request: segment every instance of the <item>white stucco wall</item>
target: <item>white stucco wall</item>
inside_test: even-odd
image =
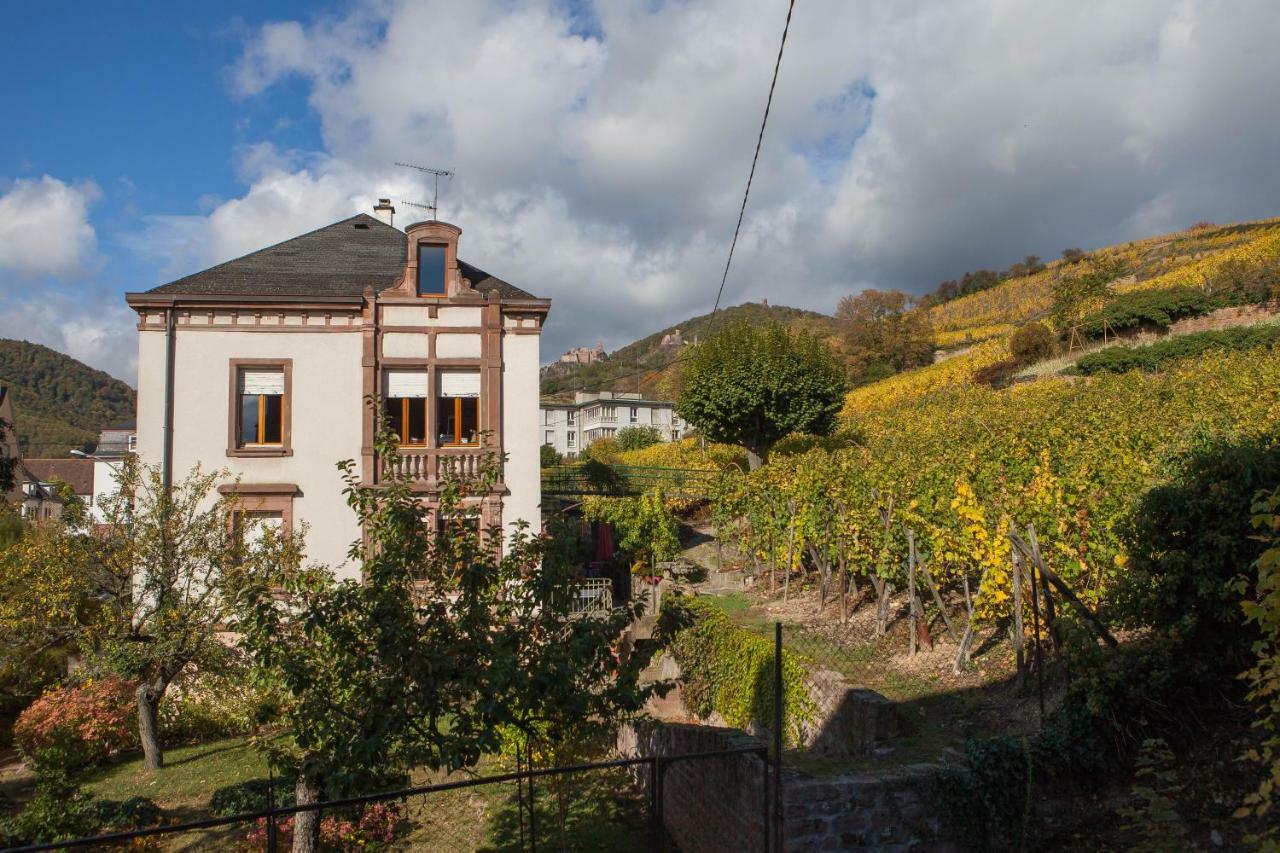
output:
[[[310,333],[179,330],[176,350],[174,424],[174,480],[181,480],[197,463],[206,471],[227,468],[244,483],[294,483],[300,490],[293,500],[294,524],[307,523],[306,557],[332,567],[339,576],[358,577],[358,567],[345,565],[347,548],[360,534],[354,515],[345,504],[337,461],[359,458],[362,436],[362,337],[359,331]],[[227,457],[230,360],[240,358],[292,358],[292,456],[259,458]],[[138,431],[139,454],[144,462],[158,466],[162,463],[165,365],[164,331],[140,331]]]
[[[505,333],[503,337],[503,447],[509,458],[503,473],[509,495],[503,501],[503,526],[507,529],[519,519],[527,520],[534,532],[540,529],[541,509],[539,453],[542,437],[539,408],[539,335]]]

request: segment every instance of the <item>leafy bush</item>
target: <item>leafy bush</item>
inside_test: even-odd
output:
[[[279,715],[284,699],[272,690],[259,687],[235,672],[215,673],[187,671],[171,688],[160,710],[161,730],[168,742],[197,742],[223,737],[249,734],[258,727],[274,722]]]
[[[617,437],[618,449],[623,452],[638,450],[660,443],[662,439],[662,434],[656,426],[648,425],[626,426],[618,431]]]
[[[160,823],[161,813],[157,804],[152,799],[136,796],[122,801],[110,800],[94,800],[90,805],[99,827],[98,831],[106,829],[117,831],[122,831],[154,826]]]
[[[1103,372],[1122,373],[1132,370],[1156,372],[1177,361],[1199,356],[1209,350],[1246,350],[1280,343],[1280,325],[1264,325],[1203,332],[1172,338],[1141,347],[1114,346],[1087,354],[1077,361],[1075,368],[1079,373],[1090,375]]]
[[[693,597],[664,597],[658,619],[658,637],[681,667],[682,697],[689,710],[703,718],[718,711],[731,726],[747,729],[751,723],[766,724],[773,719],[774,641],[741,628],[714,606]],[[817,709],[808,691],[805,671],[801,660],[791,652],[783,651],[783,680],[784,702],[787,711],[785,739],[793,745],[799,742],[806,727],[816,719]]]
[[[1042,323],[1032,322],[1018,329],[1010,338],[1009,348],[1014,360],[1021,365],[1026,365],[1052,357],[1057,351],[1057,341],[1052,331]]]
[[[1258,559],[1264,547],[1253,534],[1250,511],[1257,490],[1280,487],[1280,446],[1272,441],[1259,440],[1236,444],[1218,444],[1190,454],[1172,483],[1150,490],[1120,529],[1130,557],[1108,617],[1132,628],[1154,626],[1182,647],[1173,651],[1180,669],[1238,672],[1256,631],[1249,631],[1240,607],[1240,586],[1232,582]]]
[[[219,788],[214,791],[210,799],[210,811],[216,816],[228,816],[264,810],[270,807],[272,801],[270,780],[258,778]],[[286,807],[294,804],[294,779],[287,777],[282,777],[275,780],[274,803],[276,807]]]
[[[323,850],[389,850],[409,824],[396,803],[375,803],[364,807],[354,816],[325,815],[321,820],[319,831],[319,848]],[[267,849],[267,822],[261,819],[246,838],[246,843],[239,849],[256,851]],[[277,821],[277,843],[279,849],[287,849],[292,845],[293,817]]]
[[[539,451],[540,467],[545,468],[560,464],[562,460],[562,455],[551,445],[545,444],[540,447]]]
[[[612,465],[617,463],[620,451],[616,438],[605,436],[594,440],[587,449],[586,455],[589,459],[604,465]]]
[[[1205,314],[1221,305],[1200,289],[1181,286],[1157,290],[1142,290],[1119,295],[1103,308],[1088,315],[1081,321],[1080,332],[1088,338],[1102,337],[1105,329],[1111,333],[1142,327],[1167,328],[1179,319]]]
[[[1247,619],[1258,628],[1261,636],[1254,645],[1255,663],[1243,676],[1250,684],[1249,699],[1257,706],[1258,718],[1254,725],[1262,732],[1262,742],[1244,757],[1250,764],[1261,765],[1262,778],[1257,788],[1246,796],[1236,816],[1242,818],[1253,817],[1267,822],[1258,834],[1245,840],[1259,845],[1276,843],[1280,830],[1274,821],[1263,817],[1273,809],[1280,793],[1275,782],[1280,776],[1280,488],[1260,496],[1254,506],[1253,526],[1260,530],[1269,546],[1258,559],[1256,589],[1253,596],[1245,599],[1243,609]],[[1237,583],[1238,590],[1247,591],[1247,582],[1242,579]]]
[[[136,703],[133,687],[122,679],[110,677],[86,681],[83,685],[52,689],[45,693],[21,714],[14,728],[15,743],[22,754],[39,766],[41,757],[53,749],[72,768],[98,763],[119,752],[138,747]]]
[[[747,463],[745,452],[738,446],[707,441],[703,442],[696,438],[683,438],[678,441],[657,444],[637,450],[628,451],[618,459],[621,464],[639,466],[681,468],[714,469],[736,468],[745,470]]]
[[[73,757],[57,747],[50,747],[41,752],[34,795],[18,814],[0,824],[0,844],[6,847],[35,843],[62,841],[94,834],[100,825],[89,796],[82,791],[77,780],[70,769]]]

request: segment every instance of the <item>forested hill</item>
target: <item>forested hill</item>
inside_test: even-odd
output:
[[[127,384],[66,355],[41,345],[23,341],[0,339],[0,384],[6,385],[12,394],[17,434],[24,457],[67,457],[71,448],[92,449],[102,428],[134,422],[136,393]]]
[[[570,395],[575,389],[640,391],[661,396],[667,393],[665,380],[674,372],[668,365],[679,353],[681,347],[661,344],[665,337],[679,331],[681,339],[687,344],[706,337],[729,322],[742,321],[754,324],[777,321],[792,327],[801,327],[823,335],[831,333],[831,318],[822,314],[795,308],[757,303],[744,303],[715,313],[698,316],[656,332],[610,353],[605,360],[588,365],[552,363],[542,369],[541,391],[545,395]]]

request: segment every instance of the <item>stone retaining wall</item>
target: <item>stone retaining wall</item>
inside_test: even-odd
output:
[[[925,781],[935,770],[930,764],[907,768],[889,779],[864,775],[813,777],[789,771],[783,775],[784,850],[790,853],[805,851],[953,851],[959,848],[937,839],[938,825],[924,799]],[[764,853],[766,840],[765,794],[770,778],[760,760],[751,754],[669,762],[663,778],[661,804],[664,826],[674,844],[685,853],[719,853],[727,850]],[[638,723],[619,730],[616,747],[623,756],[668,756],[763,745],[763,741],[735,729],[684,724]],[[649,793],[649,767],[640,767],[635,772],[636,781]]]

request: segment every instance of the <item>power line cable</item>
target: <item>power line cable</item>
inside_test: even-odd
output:
[[[735,228],[724,270],[712,312],[713,316],[718,310],[742,224],[767,123],[788,33],[795,0],[790,0],[784,28],[767,99],[761,126],[758,136],[751,167],[740,211]]]
[[[718,311],[744,216],[769,116],[795,3],[795,0],[790,0],[766,102],[765,108],[740,211],[737,220],[724,270],[710,318],[714,318]],[[626,373],[616,375],[609,378],[606,384],[615,384],[620,381],[646,373],[656,373],[661,372],[689,357],[687,353],[681,353],[665,363],[645,367]],[[604,390],[600,388],[589,389],[578,387],[572,390],[587,392]]]

